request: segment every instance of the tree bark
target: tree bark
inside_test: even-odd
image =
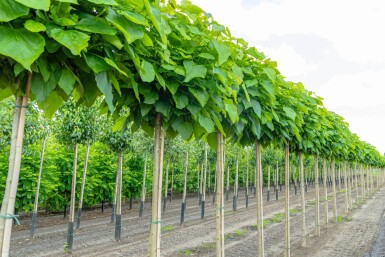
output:
[[[260,143],[257,141],[255,142],[256,156],[256,174],[255,183],[257,187],[257,219],[258,241],[258,257],[263,257],[264,255],[264,238],[263,217],[263,194],[262,190],[263,182],[263,173],[262,169],[261,152],[261,147]]]
[[[30,237],[31,239],[34,238],[37,221],[38,209],[39,195],[41,182],[41,178],[43,166],[45,149],[46,142],[46,138],[44,138],[42,143],[42,147],[39,171],[38,176],[36,191],[35,197],[34,208],[32,213],[32,217],[30,227]]]
[[[224,199],[223,195],[224,191],[224,183],[223,179],[224,161],[223,162],[224,157],[223,136],[218,130],[217,135],[217,164],[216,170],[217,176],[216,199],[216,257],[225,257],[224,246]]]
[[[77,217],[77,220],[76,229],[79,229],[80,227],[81,218],[83,202],[85,185],[86,179],[87,169],[89,156],[90,144],[88,143],[86,147],[86,154],[85,158],[83,174],[82,179],[81,190],[79,202]]]
[[[164,191],[163,208],[163,214],[166,210],[167,201],[168,187],[168,183],[169,167],[169,161],[167,164],[166,171],[165,186]]]
[[[247,149],[246,156],[246,178],[245,195],[245,202],[246,208],[248,208],[249,192],[249,163],[248,159],[249,157],[249,153]]]
[[[237,207],[238,193],[238,175],[239,169],[238,156],[236,159],[236,170],[234,186],[233,204],[233,211],[237,211]]]
[[[306,239],[306,208],[305,189],[304,174],[303,159],[302,152],[300,152],[298,153],[299,159],[299,163],[300,179],[301,199],[302,220],[301,239],[302,237],[302,247],[306,247],[307,244]]]
[[[182,197],[181,214],[181,225],[184,224],[184,215],[186,208],[186,201],[187,185],[187,181],[188,163],[189,153],[187,149],[186,156],[185,164],[184,179],[183,195]]]
[[[335,168],[335,161],[333,158],[331,162],[332,179],[332,183],[333,201],[333,219],[336,223],[337,221],[337,215],[338,217],[337,208],[337,202],[336,191]],[[345,182],[346,184],[346,181]]]
[[[139,217],[142,218],[143,218],[144,205],[145,201],[146,191],[146,178],[147,162],[147,158],[145,158],[144,161],[144,167],[143,176],[142,187],[141,200],[139,212]]]
[[[270,199],[270,166],[268,166],[268,178],[267,193],[267,201],[271,200]]]
[[[344,195],[345,209],[345,213],[346,215],[349,211],[348,196],[348,185],[347,180],[348,182],[347,173],[347,166],[345,161],[344,163],[344,183],[345,181],[344,186],[344,192],[345,190]]]
[[[115,220],[116,218],[115,225],[115,238],[116,242],[121,240],[121,218],[122,198],[122,171],[123,155],[121,151],[118,156],[118,171],[117,169],[118,182],[116,186],[117,188],[117,198],[116,207]]]
[[[77,163],[78,149],[78,145],[76,142],[74,149],[73,171],[72,178],[71,196],[70,205],[70,212],[68,224],[67,242],[68,246],[68,253],[72,253],[73,248],[74,230],[74,223],[75,211],[76,183]]]
[[[314,155],[315,175],[315,235],[320,236],[320,205],[319,186],[319,178],[318,159],[318,155]]]
[[[152,188],[153,186],[152,195],[152,217],[150,229],[150,233],[149,254],[150,257],[160,257],[160,246],[161,224],[161,208],[162,186],[162,180],[163,160],[164,138],[164,132],[162,128],[162,120],[161,115],[157,112],[155,127],[155,132],[154,155],[153,179]]]
[[[204,219],[205,215],[205,207],[206,189],[207,171],[207,158],[208,146],[209,145],[205,144],[205,155],[203,171],[204,172],[203,181],[202,195],[201,212],[201,219]]]
[[[284,256],[286,257],[290,257],[291,253],[290,248],[290,216],[289,207],[290,207],[289,200],[290,196],[289,187],[290,179],[290,175],[289,164],[290,166],[289,157],[289,146],[287,143],[285,146],[285,221],[284,223],[285,227],[284,252]]]
[[[322,172],[323,178],[323,184],[324,196],[324,200],[325,206],[324,204],[325,210],[325,224],[327,227],[328,223],[328,199],[327,182],[327,172],[326,159],[323,159],[323,168]]]

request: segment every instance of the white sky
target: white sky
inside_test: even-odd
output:
[[[306,88],[324,98],[324,104],[329,110],[334,111],[343,116],[350,125],[351,131],[358,134],[362,140],[366,141],[375,146],[383,154],[385,150],[385,101],[385,85],[381,85],[385,82],[385,0],[245,0],[192,0],[192,2],[213,15],[216,20],[230,28],[234,36],[243,38],[270,58],[277,61],[280,72],[290,80],[296,82],[300,81],[304,83]]]

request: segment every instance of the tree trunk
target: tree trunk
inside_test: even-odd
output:
[[[327,172],[326,159],[323,159],[323,168],[322,172],[323,176],[323,184],[324,194],[325,212],[325,224],[327,227],[328,223],[328,199],[327,182]]]
[[[352,209],[352,184],[351,167],[349,164],[348,177],[348,198],[349,208]]]
[[[2,203],[0,215],[3,217],[7,216],[7,211],[9,200],[11,186],[13,179],[14,168],[16,156],[16,142],[18,138],[18,132],[21,113],[23,98],[21,96],[16,98],[15,105],[13,113],[13,118],[10,150],[8,171],[5,190]],[[6,219],[0,217],[0,250],[2,250],[4,231]],[[8,217],[11,218],[13,217]]]
[[[217,164],[216,170],[217,176],[216,199],[216,257],[225,257],[224,246],[224,205],[223,192],[224,183],[223,179],[224,161],[223,162],[224,157],[223,136],[218,130],[217,135]]]
[[[144,167],[143,176],[142,187],[141,200],[139,212],[139,217],[142,218],[143,216],[144,207],[146,192],[146,178],[147,162],[147,158],[145,158],[144,161]]]
[[[21,109],[14,111],[14,119],[18,117],[18,121],[13,121],[11,140],[11,147],[9,161],[9,166],[5,191],[0,213],[4,218],[0,218],[1,221],[0,226],[0,245],[2,253],[2,256],[9,257],[9,252],[13,220],[17,216],[14,216],[14,207],[16,199],[20,170],[22,154],[22,149],[27,105],[28,105],[32,74],[29,71],[27,78],[25,94],[22,98],[18,97],[16,101],[15,109]],[[19,104],[21,99],[21,104]]]
[[[332,159],[331,164],[332,178],[333,202],[333,219],[336,223],[337,221],[337,215],[338,217],[337,208],[337,203],[335,179],[335,161],[336,160]],[[346,183],[346,181],[343,182]]]
[[[118,167],[117,172],[118,182],[116,186],[117,188],[117,200],[116,205],[115,224],[115,240],[120,242],[121,238],[121,218],[122,198],[122,170],[123,156],[122,152],[119,152],[118,159]]]
[[[116,177],[115,185],[114,198],[112,207],[111,216],[111,223],[114,223],[115,221],[116,210],[117,196],[117,192],[118,188],[117,186],[119,182],[118,181],[119,177],[118,179],[118,174],[117,172]]]
[[[164,191],[163,208],[163,214],[166,210],[167,201],[168,187],[168,183],[169,167],[169,162],[167,163],[166,172],[165,184]]]
[[[279,174],[278,161],[277,161],[276,165],[276,169],[275,184],[275,188],[276,200],[278,200],[278,192],[279,188],[278,190],[279,180]]]
[[[289,206],[290,208],[289,200],[290,194],[289,189],[290,175],[289,164],[290,166],[289,157],[289,146],[287,143],[285,146],[285,223],[284,221],[285,229],[284,250],[284,256],[286,257],[290,257],[291,254],[290,249],[290,217]]]
[[[200,168],[200,178],[199,193],[199,206],[201,206],[202,202],[202,197],[203,181],[203,163]],[[198,171],[199,169],[199,163],[198,165]]]
[[[344,164],[344,192],[345,190],[344,195],[345,209],[345,213],[346,215],[349,211],[348,196],[348,184],[345,182],[349,181],[347,179],[347,166],[345,161]]]
[[[83,202],[84,195],[84,191],[86,179],[87,170],[89,155],[90,145],[88,142],[86,149],[86,153],[84,165],[84,169],[82,179],[81,190],[79,202],[77,217],[77,220],[76,229],[79,229],[80,227],[81,218]]]
[[[207,163],[208,178],[207,182],[208,190],[207,189],[208,195],[207,195],[209,198],[211,191],[211,173],[210,166],[210,162]]]
[[[149,257],[160,257],[160,246],[161,224],[161,213],[162,179],[163,161],[164,139],[164,132],[162,128],[162,121],[161,116],[158,112],[156,118],[155,132],[154,155],[153,179],[152,202],[152,217],[150,231]]]
[[[216,202],[216,198],[217,186],[217,173],[215,170],[214,175],[214,185],[213,189],[214,187],[213,198],[213,204],[217,203]]]
[[[73,248],[74,230],[74,222],[75,212],[76,182],[77,163],[78,149],[78,145],[76,142],[74,149],[74,156],[73,167],[72,182],[71,193],[70,208],[70,212],[68,224],[67,242],[68,246],[68,253],[72,253]]]
[[[319,186],[319,178],[318,159],[318,155],[314,155],[315,174],[315,235],[320,236],[320,205]]]
[[[246,156],[246,178],[245,195],[245,202],[246,208],[248,208],[249,192],[249,163],[248,159],[249,157],[249,153],[247,149]]]
[[[226,190],[226,201],[230,200],[229,199],[230,187],[230,170],[228,165],[227,168],[227,175]]]
[[[238,156],[236,159],[236,172],[234,186],[233,204],[233,211],[237,211],[237,207],[238,193],[238,171],[239,173],[238,167],[239,169]]]
[[[298,153],[299,159],[299,165],[300,179],[301,199],[302,220],[301,239],[302,237],[302,247],[306,247],[307,244],[306,239],[306,209],[305,190],[304,174],[303,159],[302,152],[300,152]]]
[[[204,219],[205,215],[205,207],[206,189],[207,171],[207,156],[208,146],[209,145],[205,144],[205,155],[203,171],[204,172],[203,181],[202,195],[201,212],[201,219]]]
[[[270,166],[268,166],[268,178],[267,193],[267,201],[271,200],[270,199]]]
[[[187,184],[187,177],[188,167],[189,153],[187,149],[186,156],[185,164],[184,181],[183,194],[182,198],[181,213],[181,225],[185,224],[184,223],[184,216],[186,208],[186,202]]]
[[[36,191],[35,198],[34,208],[32,213],[32,217],[30,227],[30,237],[31,239],[34,238],[37,221],[38,209],[39,195],[41,182],[41,178],[43,166],[45,149],[46,142],[46,138],[44,138],[42,143],[42,147],[39,171],[38,176]]]
[[[172,174],[171,181],[170,196],[170,204],[171,202],[173,197],[173,193],[174,179],[174,174],[175,162],[173,163]]]
[[[257,219],[258,241],[258,257],[263,257],[264,255],[264,239],[263,218],[263,191],[262,193],[263,177],[262,165],[261,156],[261,147],[260,143],[257,141],[255,142],[256,156],[256,174],[255,183],[257,187]]]

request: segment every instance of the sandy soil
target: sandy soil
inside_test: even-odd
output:
[[[334,223],[322,228],[320,237],[313,236],[314,222],[314,188],[310,186],[307,195],[307,210],[308,246],[304,248],[300,246],[300,232],[301,216],[299,211],[300,205],[300,195],[291,190],[291,226],[292,256],[363,256],[372,252],[373,245],[380,226],[385,208],[385,189],[380,189],[375,193],[362,205],[351,211],[345,221]],[[138,204],[135,202],[133,210],[128,210],[128,206],[124,207],[122,222],[122,239],[119,243],[114,241],[114,227],[110,222],[110,208],[102,214],[99,210],[84,211],[81,228],[75,233],[74,250],[73,256],[147,256],[148,240],[150,221],[150,203],[146,205],[144,219],[138,219]],[[201,221],[198,203],[196,196],[190,196],[187,201],[186,223],[182,226],[179,225],[180,215],[180,199],[173,200],[162,217],[162,225],[161,256],[215,256],[215,207],[212,203],[212,195],[206,199],[206,218]],[[67,225],[61,215],[39,216],[35,239],[30,240],[27,228],[29,222],[28,217],[22,219],[23,224],[12,233],[11,256],[68,256],[64,251],[64,245],[66,241]],[[256,218],[255,199],[251,194],[249,204],[249,208],[245,208],[244,192],[240,191],[238,203],[239,208],[236,212],[232,211],[232,201],[227,201],[225,209],[225,250],[227,256],[256,256]],[[264,213],[267,220],[265,231],[265,244],[266,256],[283,256],[283,223],[281,217],[284,205],[284,192],[280,192],[280,198],[277,202],[273,193],[270,201],[266,203],[266,191],[264,201]],[[339,216],[344,213],[344,196],[342,192],[338,197]],[[320,210],[321,215],[320,219],[322,225],[324,218],[324,205],[322,204]],[[332,205],[329,200],[329,217],[332,217]],[[353,200],[356,193],[352,192]],[[384,256],[382,255],[366,255],[370,256]]]

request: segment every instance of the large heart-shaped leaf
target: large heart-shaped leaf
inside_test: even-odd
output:
[[[36,9],[47,11],[49,10],[50,4],[50,0],[13,0],[20,3],[26,6],[31,8]]]
[[[218,54],[218,64],[220,65],[227,61],[227,60],[231,54],[231,51],[229,47],[223,43],[222,43],[218,41],[214,40],[213,43],[216,50]]]
[[[77,29],[93,33],[96,33],[110,35],[115,35],[117,31],[115,28],[111,27],[109,23],[103,19],[102,19],[98,17],[90,17],[92,18],[87,18],[81,19],[75,27]]]
[[[295,111],[292,109],[288,107],[283,107],[283,109],[288,117],[294,121],[295,121],[296,115]]]
[[[152,64],[144,60],[141,65],[140,74],[141,79],[145,82],[152,82],[155,78],[155,72],[154,68]]]
[[[202,65],[195,64],[193,61],[184,61],[183,63],[186,73],[184,82],[188,82],[193,79],[198,77],[203,78],[205,78],[207,71],[206,67],[205,67]]]
[[[29,11],[29,8],[22,4],[18,3],[13,0],[1,0],[0,3],[0,22],[7,22],[15,19],[21,16],[27,15]]]
[[[13,29],[4,27],[0,27],[0,54],[7,56],[15,60],[21,64],[26,69],[30,70],[30,65],[42,54],[44,50],[45,40],[40,34],[31,32],[25,29]]]
[[[174,119],[172,123],[172,128],[178,132],[182,137],[182,138],[186,139],[186,140],[190,138],[193,132],[193,127],[191,123],[183,121],[182,119]]]
[[[102,72],[95,76],[95,79],[97,86],[101,92],[102,93],[103,93],[105,97],[105,101],[109,107],[109,109],[112,113],[114,110],[114,108],[112,100],[113,100],[112,90],[112,86],[107,77],[107,72]]]
[[[189,90],[195,97],[201,105],[202,107],[205,106],[209,98],[209,96],[205,90],[196,88],[188,87]]]
[[[80,55],[80,52],[88,46],[88,42],[90,38],[90,36],[84,33],[74,30],[63,30],[63,29],[59,27],[55,27],[51,29],[50,29],[48,33],[51,37],[61,44],[69,49],[73,55]]]
[[[110,8],[108,10],[108,14],[106,18],[109,21],[121,32],[122,32],[127,41],[128,45],[138,39],[142,39],[144,36],[143,26],[134,23],[129,20],[122,15],[120,15],[115,12]]]
[[[211,119],[200,114],[198,120],[199,124],[208,132],[206,133],[210,133],[214,131],[214,123]]]

